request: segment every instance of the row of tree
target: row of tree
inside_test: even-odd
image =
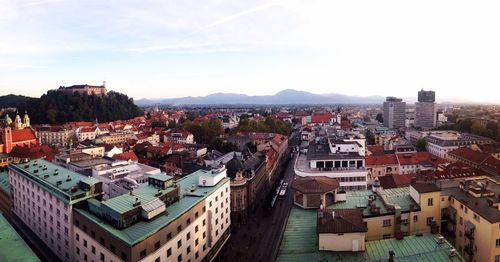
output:
[[[72,121],[91,121],[96,120],[104,122],[119,120],[129,119],[134,117],[143,115],[143,111],[133,103],[133,99],[123,94],[111,91],[105,96],[87,95],[80,95],[79,93],[69,94],[52,90],[38,98],[30,98],[23,107],[19,108],[21,112],[27,111],[30,116],[31,122],[36,124],[41,123],[60,124]]]
[[[232,143],[225,142],[220,138],[224,133],[223,126],[221,120],[217,119],[210,119],[199,123],[195,123],[190,120],[186,120],[183,124],[183,128],[193,134],[197,143],[206,144],[208,145],[210,150],[217,150],[225,153],[236,150],[238,148]]]
[[[247,118],[241,118],[238,127],[233,131],[235,132],[239,131],[252,132],[268,132],[277,133],[288,136],[292,133],[292,126],[290,123],[283,121],[279,119],[269,116],[263,121],[259,120],[255,120]]]
[[[463,132],[466,132],[482,136],[491,138],[497,141],[500,141],[500,134],[499,125],[493,121],[489,121],[486,125],[482,125],[479,121],[468,118],[464,119],[458,120],[452,124],[444,125],[435,129],[438,130],[455,130]]]

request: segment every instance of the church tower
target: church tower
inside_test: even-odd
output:
[[[6,127],[10,127],[12,123],[12,120],[8,114],[6,114],[5,117],[5,122],[4,120],[5,126]]]
[[[27,113],[26,111],[23,118],[24,128],[26,128],[30,127],[30,119]]]
[[[16,116],[14,122],[14,129],[17,130],[22,129],[24,128],[20,115],[19,117],[19,113],[17,111]]]

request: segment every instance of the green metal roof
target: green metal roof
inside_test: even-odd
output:
[[[25,262],[36,261],[40,261],[33,251],[29,247],[13,228],[7,221],[1,213],[0,214],[0,261],[5,262],[14,262],[21,261]]]
[[[0,190],[6,193],[6,194],[10,196],[10,185],[8,173],[0,173]]]
[[[296,207],[293,207],[290,214],[278,255],[277,261],[383,261],[387,261],[388,257],[389,251],[395,251],[395,261],[464,261],[458,254],[452,258],[449,257],[449,250],[453,247],[447,242],[441,244],[437,244],[437,239],[440,235],[424,234],[421,236],[408,236],[401,240],[391,239],[371,241],[366,242],[366,250],[363,252],[342,252],[318,251],[318,237],[316,231],[316,219],[317,214],[316,210],[307,210]]]
[[[147,203],[152,201],[157,198],[155,195],[158,191],[158,189],[147,184],[140,184],[138,188],[134,189],[131,194],[126,194],[115,197],[105,201],[101,201],[101,206],[106,207],[119,214],[123,214],[135,208],[133,205],[136,201],[136,199],[142,203]],[[169,191],[173,191],[175,188],[172,187],[165,190],[161,190],[165,193],[168,193]]]
[[[186,195],[186,190],[193,184],[198,185],[198,179],[201,173],[197,172],[188,175],[177,181],[179,187],[180,197],[179,201],[175,202],[166,208],[167,212],[154,218],[149,221],[141,221],[126,228],[120,230],[115,228],[90,212],[82,209],[75,208],[75,211],[81,214],[94,222],[102,228],[131,246],[143,240],[166,226],[204,199],[213,192],[229,181],[229,179],[225,178],[219,182],[215,187],[200,187],[196,186],[194,191]],[[148,199],[148,195],[152,196],[159,191],[155,187],[144,184],[133,191],[134,196],[132,196],[134,203],[137,195],[141,195]],[[111,205],[118,210],[127,210],[129,203],[129,194],[116,197],[120,200],[113,200],[116,198],[101,202],[103,207],[105,202],[111,201]]]
[[[363,191],[350,191],[346,192],[346,201],[337,202],[327,207],[333,209],[346,209],[363,207],[363,217],[374,216],[370,212],[370,208],[368,205],[368,197],[374,193],[370,190],[365,190]],[[419,210],[420,208],[418,204],[411,198],[409,191],[409,187],[402,187],[404,188],[384,189],[383,192],[389,203],[401,206],[401,212],[408,212],[410,208],[410,204],[414,206],[415,210]],[[376,206],[380,208],[380,215],[391,214],[392,212],[388,211],[381,198],[378,194],[374,202]]]
[[[68,203],[73,203],[93,196],[88,194],[88,191],[83,190],[78,187],[78,183],[81,181],[89,185],[93,185],[101,181],[92,177],[88,177],[72,171],[42,159],[36,159],[38,160],[33,160],[23,163],[10,164],[8,167],[22,174],[29,179],[53,192],[53,195]],[[76,189],[76,191],[71,191],[72,187]]]
[[[165,181],[163,182],[173,179],[173,177],[165,174],[166,173],[157,173],[159,174],[155,174],[148,177],[161,181]]]

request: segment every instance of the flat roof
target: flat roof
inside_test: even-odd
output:
[[[108,159],[102,158],[91,158],[93,159],[89,159],[78,161],[70,162],[69,165],[72,165],[76,167],[84,169],[91,168],[97,165],[106,164],[110,164],[114,162],[114,161]]]
[[[368,200],[370,195],[375,194],[370,190],[362,190],[358,191],[346,191],[346,201],[337,202],[327,207],[330,209],[342,209],[363,208],[363,217],[368,217],[381,216],[391,214],[395,212],[387,209],[382,200],[380,196],[377,194],[376,198],[373,202],[380,210],[380,214],[372,214],[370,211],[370,207],[368,204]],[[401,188],[383,189],[382,191],[386,198],[389,203],[391,204],[400,206],[402,212],[409,212],[411,204],[413,206],[415,211],[420,210],[420,206],[411,198],[409,191],[409,187],[399,187]]]
[[[276,261],[360,261],[387,261],[389,257],[389,251],[395,251],[395,261],[464,261],[458,253],[456,257],[449,257],[449,250],[453,248],[451,244],[446,241],[442,244],[438,244],[437,240],[440,235],[436,235],[425,233],[421,236],[414,235],[405,237],[402,241],[394,238],[383,240],[369,241],[365,243],[366,250],[363,252],[346,252],[318,251],[318,236],[316,232],[316,211],[303,209],[293,206],[285,230],[278,255]]]
[[[36,261],[40,261],[40,260],[26,243],[19,235],[15,230],[8,222],[0,212],[0,230],[1,234],[0,241],[0,257],[0,261],[7,262],[14,262],[21,261],[25,262]]]
[[[363,155],[362,157],[358,152],[332,153],[330,152],[330,148],[328,144],[309,144],[307,154],[307,159],[310,160],[325,160],[348,159],[364,159]]]
[[[0,173],[0,190],[6,193],[6,194],[10,196],[10,185],[8,173]]]
[[[165,207],[167,212],[156,217],[149,221],[141,221],[123,229],[117,229],[90,212],[82,209],[76,208],[74,210],[119,239],[131,246],[145,239],[161,229],[171,223],[187,211],[189,210],[227,182],[229,182],[229,178],[225,178],[213,187],[198,187],[198,180],[201,172],[195,172],[176,181],[179,188],[180,199],[169,206]],[[134,194],[140,193],[145,195],[158,192],[157,188],[143,184],[139,188],[134,190]],[[120,210],[123,203],[120,199],[117,203],[113,203],[113,198],[104,202],[110,201],[114,207]],[[194,184],[196,189],[188,195],[185,188],[189,188]],[[116,197],[119,199],[123,197],[127,198],[128,194]],[[134,201],[137,196],[132,196]]]
[[[42,159],[37,159],[35,160],[31,160],[27,162],[11,164],[9,167],[17,172],[22,174],[29,179],[53,192],[53,195],[59,198],[65,202],[70,203],[87,198],[91,197],[93,196],[85,194],[88,192],[83,190],[78,186],[80,181],[81,181],[89,185],[99,184],[100,180],[77,173]],[[77,189],[74,191],[70,191],[73,189]]]

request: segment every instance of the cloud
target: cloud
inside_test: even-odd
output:
[[[267,9],[277,5],[273,2],[272,2],[261,5],[242,11],[236,13],[228,16],[226,16],[213,22],[201,27],[200,29],[203,30],[217,26],[224,24],[236,19]]]

